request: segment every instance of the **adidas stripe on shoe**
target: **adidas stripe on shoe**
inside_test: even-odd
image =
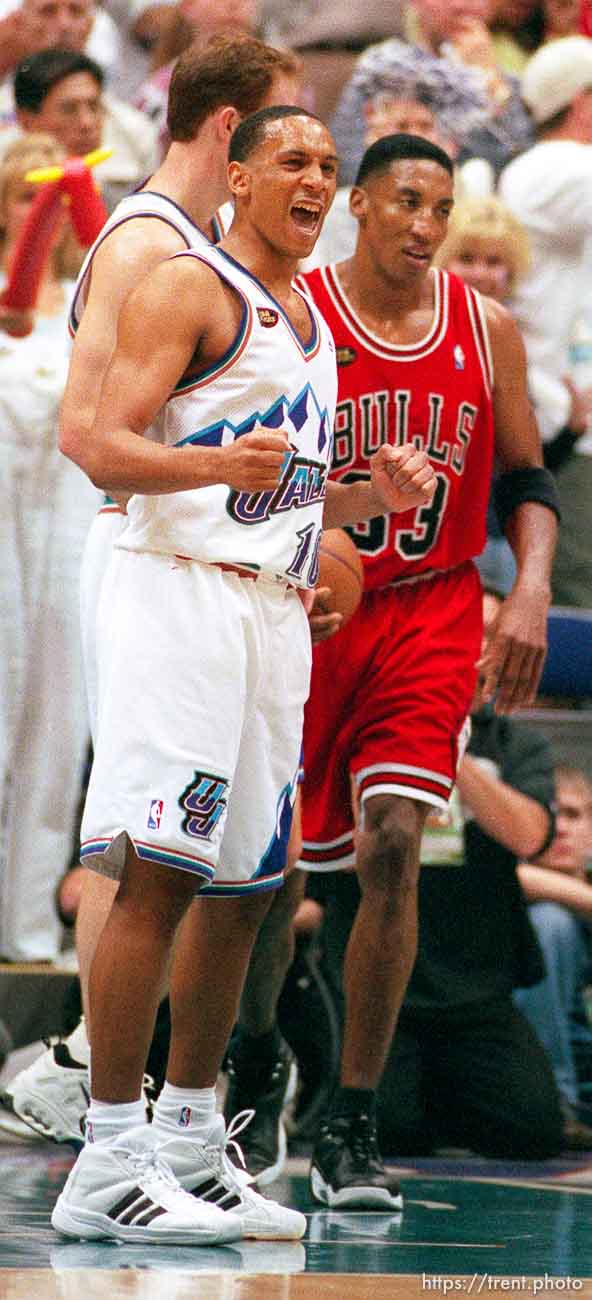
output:
[[[254,1112],[246,1111],[236,1115],[226,1131],[223,1116],[218,1115],[203,1139],[197,1139],[186,1134],[178,1138],[165,1138],[164,1131],[159,1135],[163,1139],[161,1150],[181,1186],[200,1200],[220,1207],[240,1219],[243,1237],[264,1240],[300,1240],[306,1229],[306,1216],[257,1193],[252,1186],[252,1179],[245,1169],[241,1149],[235,1138],[249,1122]],[[233,1149],[233,1157],[243,1165],[241,1169],[228,1156],[228,1147]]]
[[[153,1130],[147,1125],[141,1125],[112,1141],[86,1145],[79,1155],[53,1211],[52,1226],[62,1235],[86,1240],[109,1238],[126,1242],[163,1243],[186,1245],[211,1245],[234,1241],[242,1236],[242,1220],[213,1204],[207,1204],[183,1191],[160,1152]]]

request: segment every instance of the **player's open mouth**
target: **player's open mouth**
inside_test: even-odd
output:
[[[425,249],[409,248],[410,247],[403,249],[404,255],[419,265],[424,265],[430,261],[430,255]]]
[[[291,211],[291,216],[295,224],[302,230],[308,233],[313,234],[319,226],[323,209],[319,204],[304,201],[300,201],[292,206]]]

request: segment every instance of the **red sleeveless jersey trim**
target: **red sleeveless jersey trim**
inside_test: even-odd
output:
[[[429,330],[423,339],[408,345],[390,343],[368,329],[357,314],[341,288],[335,266],[325,266],[320,272],[327,294],[352,333],[365,347],[369,352],[389,360],[411,360],[423,358],[428,355],[440,344],[448,326],[448,280],[440,270],[432,268],[432,273],[434,284],[434,314]]]

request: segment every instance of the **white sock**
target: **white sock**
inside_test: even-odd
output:
[[[96,1100],[91,1097],[86,1119],[86,1140],[87,1144],[106,1142],[118,1137],[131,1128],[147,1123],[145,1103],[142,1098],[130,1103],[108,1103]]]
[[[82,1017],[79,1023],[69,1036],[64,1040],[74,1061],[78,1062],[81,1065],[90,1068],[90,1046],[87,1035],[85,1019]]]
[[[200,1089],[187,1089],[179,1088],[165,1081],[153,1111],[153,1125],[162,1133],[179,1135],[186,1131],[194,1136],[197,1130],[201,1131],[209,1129],[216,1117],[216,1096],[215,1087]]]

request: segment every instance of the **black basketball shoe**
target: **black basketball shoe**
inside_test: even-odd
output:
[[[247,1170],[256,1184],[264,1186],[279,1176],[284,1165],[287,1149],[287,1137],[282,1115],[284,1107],[292,1100],[296,1087],[297,1072],[294,1056],[288,1046],[282,1039],[277,1057],[264,1075],[240,1068],[237,1059],[230,1054],[227,1060],[228,1087],[224,1107],[224,1115],[227,1125],[235,1115],[245,1110],[253,1110],[254,1114],[249,1124],[241,1135],[241,1148]]]
[[[378,1150],[375,1124],[366,1111],[346,1116],[333,1116],[322,1125],[313,1153],[310,1176],[311,1194],[316,1201],[331,1208],[367,1208],[371,1210],[401,1210],[404,1204],[397,1181],[386,1170]]]

